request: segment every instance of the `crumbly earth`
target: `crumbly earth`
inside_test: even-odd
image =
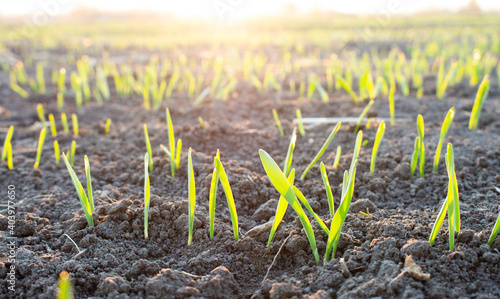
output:
[[[0,298],[55,298],[59,272],[69,271],[77,298],[364,298],[368,297],[391,298],[500,298],[500,237],[490,247],[486,243],[499,211],[500,155],[500,95],[494,79],[483,109],[479,131],[468,131],[468,121],[476,89],[464,84],[450,88],[444,101],[435,99],[434,78],[427,78],[424,98],[396,96],[396,117],[410,120],[388,126],[378,156],[375,174],[370,174],[369,167],[376,126],[363,130],[367,143],[361,150],[353,202],[343,228],[335,259],[325,264],[316,265],[305,234],[295,212],[289,208],[270,247],[266,247],[268,231],[246,235],[252,228],[267,223],[274,215],[279,194],[267,179],[257,151],[264,148],[281,166],[285,157],[297,107],[304,117],[358,117],[365,104],[356,105],[342,92],[335,92],[325,105],[316,95],[311,101],[301,100],[285,91],[278,103],[274,93],[259,95],[251,85],[239,83],[236,98],[226,101],[206,101],[195,108],[185,96],[177,95],[164,103],[170,108],[176,136],[183,140],[183,159],[175,177],[170,176],[170,163],[158,145],[168,143],[164,107],[157,111],[144,111],[139,97],[128,99],[114,97],[102,107],[90,102],[77,112],[69,100],[67,112],[77,113],[81,128],[79,137],[59,131],[57,139],[65,152],[76,139],[75,171],[84,183],[84,154],[89,156],[96,207],[93,215],[95,227],[88,227],[79,200],[63,162],[56,165],[53,152],[53,137],[48,134],[39,170],[33,168],[40,125],[35,109],[36,103],[44,103],[46,113],[54,113],[60,126],[55,96],[34,96],[22,101],[3,81],[0,86],[1,143],[10,124],[16,125],[13,141],[15,170],[8,170],[3,162],[0,166],[1,203],[6,205],[8,185],[14,185],[16,192],[15,234],[17,239],[15,293],[8,290],[7,275],[12,264],[8,262],[7,215],[4,206],[0,220],[3,239],[0,245]],[[453,251],[449,250],[446,220],[433,247],[428,244],[429,235],[446,192],[448,181],[444,163],[444,148],[438,173],[432,174],[432,164],[442,122],[448,109],[456,106],[456,116],[445,142],[453,142],[460,197],[462,228]],[[344,123],[323,157],[337,208],[339,204],[343,171],[349,167],[355,138],[354,125]],[[208,198],[215,152],[218,148],[236,201],[241,239],[235,240],[223,189],[219,187],[216,206],[215,237],[209,238]],[[306,135],[298,138],[292,165],[300,176],[333,128],[332,124],[306,127]],[[303,181],[297,179],[296,184],[326,224],[330,224],[327,198],[317,163]],[[154,171],[150,174],[152,198],[149,214],[149,238],[144,240],[143,217],[143,157],[146,150],[142,130],[144,122],[148,125],[154,158]],[[410,178],[409,164],[416,135],[416,116],[421,113],[425,119],[426,175]],[[187,246],[187,150],[192,146],[197,199],[193,245]],[[404,272],[404,263],[408,254],[431,278],[426,281]],[[370,117],[389,117],[388,100],[379,96],[370,112]],[[311,217],[321,257],[325,251],[327,237]],[[271,113],[272,107],[278,110],[286,136],[280,137]],[[337,145],[343,146],[338,170],[332,167]],[[106,118],[113,120],[109,135],[103,135]],[[202,130],[197,119],[201,115],[208,127]],[[371,216],[361,215],[368,208]]]

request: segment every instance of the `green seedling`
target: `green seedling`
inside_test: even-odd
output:
[[[48,116],[51,127],[51,133],[53,137],[57,137],[57,128],[56,126],[54,117],[52,113],[51,112]]]
[[[297,213],[307,235],[316,263],[319,264],[319,256],[313,229],[308,218],[296,197],[294,192],[284,173],[280,170],[278,166],[268,153],[261,149],[259,151],[260,158],[267,175],[278,192],[281,194]]]
[[[294,186],[292,186],[295,195],[308,211],[315,219],[326,234],[327,236],[329,233],[329,231],[327,227],[317,214],[315,213],[307,200],[299,189]]]
[[[419,140],[420,144],[419,145],[419,159],[420,177],[424,177],[425,159],[425,155],[424,134],[424,120],[421,114],[419,114],[417,120],[417,126],[418,134],[420,139]]]
[[[62,92],[58,92],[56,97],[57,101],[58,110],[61,111],[63,110],[64,106],[64,94]]]
[[[147,125],[145,123],[143,127],[144,129],[144,135],[146,147],[147,149],[149,165],[149,171],[152,172],[153,170],[153,159],[151,147],[150,141],[148,133]]]
[[[371,161],[370,172],[374,174],[375,169],[375,165],[377,154],[379,147],[384,135],[386,127],[384,121],[382,121],[379,125],[378,129],[377,130],[376,136],[373,148]]]
[[[291,139],[289,145],[283,168],[284,174],[288,175],[287,181],[293,186],[295,177],[295,169],[291,170],[291,166],[293,157],[293,153],[297,137],[296,132],[296,128],[294,128]],[[283,196],[280,196],[277,207],[276,214],[272,226],[270,235],[268,241],[267,246],[269,246],[280,223],[283,218],[287,208],[288,204],[286,200]]]
[[[276,109],[272,109],[272,112],[277,126],[281,137],[285,136],[284,135],[284,132],[280,121],[277,113]]]
[[[320,167],[321,171],[321,175],[325,188],[327,196],[329,207],[330,215],[333,216],[334,214],[334,203],[332,191],[329,183],[328,176],[325,166],[323,162],[321,162]]]
[[[198,105],[210,94],[210,90],[212,90],[208,87],[206,87],[198,96],[194,101],[193,103],[195,107],[196,106]]]
[[[469,129],[472,130],[477,130],[480,118],[482,107],[486,98],[488,94],[489,88],[489,76],[485,75],[480,85],[475,99],[470,118],[469,123]]]
[[[209,207],[210,229],[210,237],[213,237],[214,233],[215,212],[215,208],[217,189],[219,178],[217,171],[217,168],[214,166],[211,183],[210,189],[209,202]],[[220,159],[220,155],[219,150],[217,150],[216,157]]]
[[[390,79],[389,97],[389,101],[390,119],[390,124],[393,125],[395,124],[395,115],[394,100],[394,96],[396,88],[396,86],[393,76],[391,80]]]
[[[296,110],[296,115],[298,123],[299,132],[302,137],[306,136],[305,135],[304,124],[303,126],[301,110],[298,107]]]
[[[66,113],[62,112],[64,113],[61,113],[61,120],[63,128],[64,133],[68,134],[69,132],[69,128],[68,124],[67,117]]]
[[[110,127],[112,123],[112,121],[109,117],[106,122],[105,127],[104,134],[105,136],[109,134]]]
[[[63,159],[70,175],[73,184],[75,188],[79,198],[88,222],[89,228],[94,226],[92,215],[94,204],[91,200],[92,200],[92,196],[88,197],[82,185],[65,155],[63,152]],[[88,161],[86,164],[86,174],[88,171],[88,177],[90,177],[90,168],[87,168]],[[91,188],[88,192],[92,192]]]
[[[285,159],[283,168],[285,175],[289,175],[293,158],[293,153],[295,146],[297,138],[296,132],[296,128],[295,127],[292,133],[292,134],[287,152],[286,158]]]
[[[71,148],[69,154],[69,158],[70,164],[73,168],[74,166],[74,161],[76,149],[76,142],[74,139],[71,144]]]
[[[78,118],[76,114],[74,113],[73,112],[71,116],[72,120],[73,128],[73,132],[74,136],[79,136],[79,131]]]
[[[286,199],[281,195],[280,196],[276,211],[275,218],[274,218],[270,233],[268,240],[267,247],[269,247],[272,241],[276,231],[284,216],[286,212],[288,205],[288,203]],[[289,174],[287,180],[291,186],[293,186],[295,177],[295,169],[292,169]]]
[[[60,273],[58,283],[57,299],[74,299],[74,293],[72,283],[68,272],[64,271]]]
[[[198,120],[200,125],[202,129],[206,129],[206,125],[202,117],[200,117],[202,116],[198,117]]]
[[[340,76],[339,75],[335,75],[336,82],[338,82],[343,89],[349,94],[355,103],[358,103],[359,100],[357,96],[352,89],[351,84],[350,84]]]
[[[303,81],[301,81],[299,85],[299,97],[300,99],[304,98],[305,88],[305,82]]]
[[[455,61],[453,64],[443,80],[438,82],[436,90],[436,95],[438,99],[442,99],[444,97],[446,89],[448,86],[450,82],[455,75],[455,73],[458,65]],[[441,67],[440,65],[440,69],[441,71]],[[445,60],[440,60],[443,61]]]
[[[37,113],[40,121],[43,127],[44,126],[45,128],[46,124],[46,120],[43,106],[42,104],[38,104],[36,108],[37,109]]]
[[[194,221],[194,215],[196,203],[196,196],[195,181],[193,169],[192,158],[191,153],[192,149],[189,147],[188,154],[188,188],[189,200],[188,211],[189,215],[188,232],[189,230],[188,239],[188,245],[192,244],[193,229]]]
[[[336,169],[337,169],[340,161],[341,153],[341,146],[339,146],[341,145],[337,146],[336,154],[335,155],[335,159],[333,164],[333,168]]]
[[[333,217],[328,238],[324,262],[326,263],[329,259],[331,252],[333,259],[335,256],[336,250],[340,236],[341,230],[349,209],[354,192],[354,187],[357,164],[358,164],[358,157],[361,145],[362,137],[362,131],[359,131],[357,136],[351,164],[349,171],[345,171],[344,174],[341,201],[340,205]]]
[[[148,166],[150,165],[148,153],[146,153],[144,157],[144,172],[145,176],[144,185],[144,235],[146,240],[148,237],[148,218],[150,202],[150,181],[149,177]]]
[[[57,140],[54,140],[54,152],[56,164],[59,164],[60,158],[60,149],[59,144]]]
[[[366,107],[364,108],[362,112],[358,118],[355,129],[355,132],[358,132],[359,128],[361,124],[361,123],[365,117],[368,113],[370,109],[374,103],[374,100],[370,100]]]
[[[170,151],[169,151],[163,146],[161,146],[168,158],[169,157],[171,161],[171,169],[172,177],[176,176],[175,175],[175,171],[180,165],[182,145],[182,142],[180,138],[178,139],[177,144],[177,148],[176,150],[175,142],[175,138],[174,131],[170,114],[168,107],[166,110],[166,116],[168,128],[169,139],[169,143]]]
[[[339,122],[333,129],[329,136],[322,146],[319,151],[305,170],[303,174],[301,175],[300,179],[303,181],[306,175],[315,164],[321,157],[323,155],[331,141],[332,141],[334,137],[340,128],[341,124],[341,122]]]
[[[414,172],[416,168],[420,151],[420,138],[417,136],[415,140],[414,146],[414,150],[411,159],[411,171],[410,178],[413,178]]]
[[[445,218],[447,212],[448,213],[449,233],[449,246],[450,250],[454,250],[455,232],[460,232],[460,216],[459,201],[458,186],[455,171],[453,147],[449,142],[447,148],[447,153],[445,157],[446,165],[449,179],[447,196],[444,201],[434,225],[430,236],[429,243],[432,246]]]
[[[4,141],[1,157],[1,161],[5,161],[6,157],[7,159],[8,150],[8,146],[11,142],[12,137],[14,132],[14,127],[15,126],[11,125],[7,133],[6,137]]]
[[[451,108],[450,108],[443,122],[441,130],[438,144],[436,150],[434,162],[433,171],[435,173],[437,172],[439,163],[442,146],[443,143],[449,128],[454,118],[455,114],[455,108],[453,107]]]
[[[492,246],[491,245],[493,244],[494,240],[498,233],[500,229],[500,213],[497,219],[494,227],[492,231],[488,241],[488,245]]]
[[[34,166],[35,169],[38,168],[40,161],[43,149],[44,142],[46,133],[46,129],[47,128],[43,127],[40,133],[39,138],[37,150],[36,160]]]
[[[215,167],[217,171],[217,174],[221,183],[223,187],[224,193],[225,193],[228,205],[233,226],[233,229],[235,240],[239,240],[238,220],[237,215],[236,208],[233,196],[226,173],[222,164],[220,161],[219,157],[216,156],[214,159]],[[214,203],[215,205],[215,198]]]
[[[7,155],[7,166],[9,170],[13,169],[13,151],[12,144],[9,142],[6,147]]]
[[[63,95],[66,91],[65,80],[66,74],[66,70],[65,68],[61,68],[59,71],[58,84],[58,88],[59,92],[63,93]]]

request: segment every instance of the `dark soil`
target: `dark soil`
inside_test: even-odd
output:
[[[114,97],[102,107],[92,103],[77,111],[81,130],[79,138],[59,132],[57,139],[65,152],[74,138],[77,143],[75,170],[84,183],[84,154],[89,156],[96,204],[93,229],[88,227],[79,200],[63,162],[55,164],[52,144],[54,138],[48,133],[39,170],[33,168],[40,125],[35,107],[38,102],[44,103],[46,113],[54,113],[60,126],[55,96],[33,96],[26,100],[20,98],[1,81],[0,90],[1,144],[9,125],[14,124],[14,170],[8,170],[4,163],[0,168],[1,204],[7,203],[7,186],[15,184],[16,198],[15,236],[17,241],[15,292],[8,290],[7,274],[12,264],[8,260],[6,207],[0,217],[2,236],[0,259],[0,298],[55,298],[59,272],[69,271],[78,298],[250,298],[357,298],[362,297],[399,298],[500,298],[500,238],[490,247],[486,243],[499,211],[500,195],[496,188],[500,182],[500,96],[494,83],[484,105],[479,131],[468,131],[468,121],[476,90],[465,84],[451,88],[445,100],[437,100],[430,86],[423,98],[396,96],[396,118],[410,118],[410,122],[388,125],[378,156],[375,174],[370,174],[369,167],[376,126],[363,130],[368,143],[361,150],[353,202],[342,232],[336,258],[326,264],[316,265],[306,236],[294,211],[290,207],[270,247],[266,248],[268,231],[247,237],[247,231],[273,218],[279,194],[269,182],[259,159],[258,150],[263,148],[281,165],[286,153],[296,108],[301,108],[303,117],[358,117],[365,104],[355,105],[343,91],[330,94],[330,103],[324,104],[316,95],[312,101],[300,100],[285,91],[280,102],[275,102],[275,94],[260,95],[249,85],[240,82],[237,97],[226,102],[207,101],[194,108],[185,96],[176,95],[165,103],[171,110],[176,137],[182,138],[184,149],[180,170],[171,178],[169,161],[158,145],[168,143],[164,107],[158,111],[146,111],[141,106],[142,98],[123,99]],[[456,116],[445,142],[453,142],[461,205],[462,228],[454,251],[449,250],[446,221],[433,247],[428,244],[429,235],[446,192],[448,180],[445,169],[443,152],[438,174],[432,174],[432,164],[442,122],[448,109],[456,106]],[[221,187],[217,196],[215,237],[209,238],[208,201],[214,154],[218,148],[235,197],[240,229],[240,241],[234,240],[229,212]],[[354,126],[344,123],[324,156],[335,201],[338,208],[343,173],[349,166],[355,139]],[[298,137],[293,162],[298,176],[303,172],[334,126],[321,125],[306,129],[306,137]],[[318,163],[302,182],[297,179],[296,184],[319,215],[330,225],[327,199]],[[142,123],[148,124],[154,159],[154,170],[150,175],[152,191],[148,240],[143,236],[143,158],[145,151]],[[416,134],[416,118],[419,113],[425,118],[426,176],[410,178],[409,162]],[[193,245],[187,246],[187,150],[192,147],[197,196]],[[422,282],[408,274],[402,274],[406,255],[410,255],[431,279]],[[379,96],[371,110],[371,117],[389,117],[388,100]],[[324,255],[327,237],[312,219],[320,255]],[[285,137],[280,137],[271,113],[272,108],[276,108],[284,126]],[[332,167],[336,145],[342,145],[342,155],[338,169]],[[109,136],[104,136],[103,128],[108,116],[113,122]],[[204,131],[197,122],[198,115],[208,123]],[[261,282],[276,255],[276,260],[266,280]],[[368,207],[372,218],[359,214]],[[80,252],[66,234],[79,246]]]

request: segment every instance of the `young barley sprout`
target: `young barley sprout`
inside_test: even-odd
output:
[[[411,159],[411,171],[410,178],[413,178],[414,173],[417,165],[418,159],[420,152],[420,137],[417,136],[415,140],[414,146],[414,150]]]
[[[442,145],[443,143],[449,128],[454,118],[455,114],[455,108],[453,107],[451,108],[450,108],[443,122],[441,130],[438,144],[436,150],[433,168],[433,172],[436,173],[437,171],[440,157]]]
[[[378,129],[377,130],[376,136],[373,148],[371,161],[370,172],[374,174],[375,169],[375,165],[377,154],[379,147],[384,135],[386,127],[384,121],[382,121],[379,125]]]
[[[210,237],[213,237],[214,233],[215,210],[216,196],[217,192],[217,188],[219,180],[219,177],[217,172],[217,168],[214,166],[211,183],[210,189],[209,202],[209,209],[210,231]],[[217,150],[216,157],[220,159],[220,155],[219,150]]]
[[[68,124],[67,117],[66,113],[62,112],[64,113],[61,113],[61,120],[63,128],[64,133],[69,133],[69,128]]]
[[[489,88],[489,76],[485,75],[480,85],[475,99],[470,118],[469,123],[469,129],[472,130],[477,130],[480,118],[482,107],[486,98],[488,94]]]
[[[40,133],[39,138],[37,150],[36,161],[35,160],[34,168],[38,168],[40,161],[43,149],[44,142],[46,133],[46,127],[43,127]]]
[[[65,155],[63,152],[63,159],[64,161],[71,178],[73,184],[80,200],[83,210],[88,222],[89,227],[93,227],[94,225],[92,216],[93,208],[92,210],[93,204],[94,203],[91,204],[87,195],[82,185]]]
[[[300,135],[303,137],[305,136],[305,132],[304,127],[302,120],[302,115],[300,109],[297,108],[296,111],[296,115],[298,123],[299,131]]]
[[[277,113],[276,109],[273,109],[272,112],[277,126],[281,137],[285,136],[284,135],[284,132],[280,121]]]
[[[51,126],[51,133],[53,137],[57,137],[57,130],[54,117],[52,113],[50,113],[48,117],[49,117],[49,121]]]
[[[316,264],[319,264],[319,256],[314,234],[312,227],[309,220],[303,210],[299,202],[296,197],[294,192],[284,173],[280,170],[278,166],[268,153],[261,149],[260,148],[259,153],[264,168],[271,182],[276,189],[287,201],[297,213],[307,235],[313,253],[315,258]]]
[[[72,283],[68,272],[64,271],[60,273],[58,282],[57,291],[57,299],[74,299],[74,293]]]
[[[339,146],[341,145],[337,146],[336,154],[335,155],[335,159],[333,164],[333,168],[336,169],[337,169],[340,161],[341,153],[341,146]]]
[[[222,164],[219,157],[216,156],[214,159],[214,163],[216,168],[219,179],[223,187],[224,192],[226,196],[232,222],[235,240],[239,240],[239,235],[238,220],[236,208],[231,188],[226,173]]]
[[[322,179],[324,184],[327,196],[329,207],[330,215],[333,216],[334,214],[334,203],[333,196],[329,182],[328,177],[328,175],[325,166],[323,162],[321,162],[320,166]]]
[[[170,115],[169,109],[167,107],[166,112],[166,116],[168,128],[169,141],[170,151],[171,169],[172,177],[176,176],[175,175],[176,163],[175,159],[176,155],[175,146],[175,137],[172,122]]]
[[[288,206],[288,202],[287,201],[281,194],[280,196],[275,215],[268,240],[267,247],[269,247],[272,241],[276,231],[284,216],[286,212]],[[287,180],[292,187],[294,183],[295,173],[295,169],[292,169],[287,179]]]
[[[79,131],[78,118],[76,114],[74,113],[72,113],[71,118],[72,116],[73,132],[74,136],[79,136]]]
[[[449,178],[447,196],[444,201],[434,225],[429,240],[430,246],[432,246],[447,213],[448,213],[449,233],[449,246],[450,250],[454,250],[454,246],[455,232],[460,232],[460,214],[459,201],[458,186],[455,171],[453,147],[449,142],[447,148],[447,153],[445,157],[446,165]]]
[[[145,142],[147,150],[148,155],[149,167],[150,172],[154,171],[153,170],[153,159],[151,147],[150,141],[148,133],[147,125],[145,123],[143,126]]]
[[[370,101],[364,109],[358,118],[354,132],[358,132],[360,126],[362,121],[365,117],[374,103],[374,100],[370,100]]]
[[[196,201],[196,196],[195,181],[193,169],[192,159],[191,152],[191,148],[189,148],[188,153],[188,188],[189,200],[188,211],[189,215],[188,232],[188,245],[192,244],[193,229],[194,221],[194,216]]]
[[[11,142],[12,137],[14,132],[14,126],[12,125],[10,126],[4,141],[1,157],[1,161],[5,161],[8,151],[7,153],[8,146]]]
[[[303,181],[306,175],[315,164],[321,157],[324,153],[326,149],[340,128],[341,124],[341,122],[339,122],[333,129],[327,139],[322,146],[319,151],[308,166],[303,173],[300,178]]]
[[[54,151],[56,164],[59,164],[60,158],[60,149],[59,144],[57,140],[55,140],[54,143]]]
[[[104,135],[108,135],[109,133],[110,127],[112,123],[112,121],[109,117],[106,122],[105,127]]]
[[[9,170],[12,170],[13,168],[13,151],[12,144],[9,142],[7,146],[7,166]]]
[[[144,157],[144,172],[145,176],[144,183],[144,235],[146,240],[148,237],[148,218],[150,202],[150,182],[148,169],[149,165],[149,156],[147,152]]]
[[[417,124],[418,134],[420,138],[419,151],[420,149],[419,156],[419,160],[420,176],[424,178],[425,158],[425,154],[424,133],[424,120],[421,114],[419,114],[417,120]]]
[[[488,241],[488,245],[492,245],[494,240],[498,233],[500,229],[500,214],[499,214],[495,224]]]

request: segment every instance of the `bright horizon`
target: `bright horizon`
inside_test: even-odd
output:
[[[237,19],[282,13],[285,5],[290,3],[294,5],[298,13],[306,13],[314,11],[333,11],[351,14],[390,14],[395,15],[412,13],[432,9],[449,11],[453,12],[468,4],[471,0],[424,0],[420,1],[402,0],[366,0],[342,1],[314,0],[309,2],[296,0],[277,0],[273,1],[257,0],[207,0],[203,1],[195,0],[171,1],[161,3],[156,0],[128,1],[118,0],[26,0],[21,2],[10,2],[0,7],[0,15],[11,16],[18,16],[27,15],[50,11],[54,15],[62,15],[83,7],[103,11],[115,12],[136,11],[151,11],[171,14],[184,18],[198,17],[205,18],[218,18],[223,14],[226,18]],[[500,0],[476,0],[483,12],[500,11]]]

